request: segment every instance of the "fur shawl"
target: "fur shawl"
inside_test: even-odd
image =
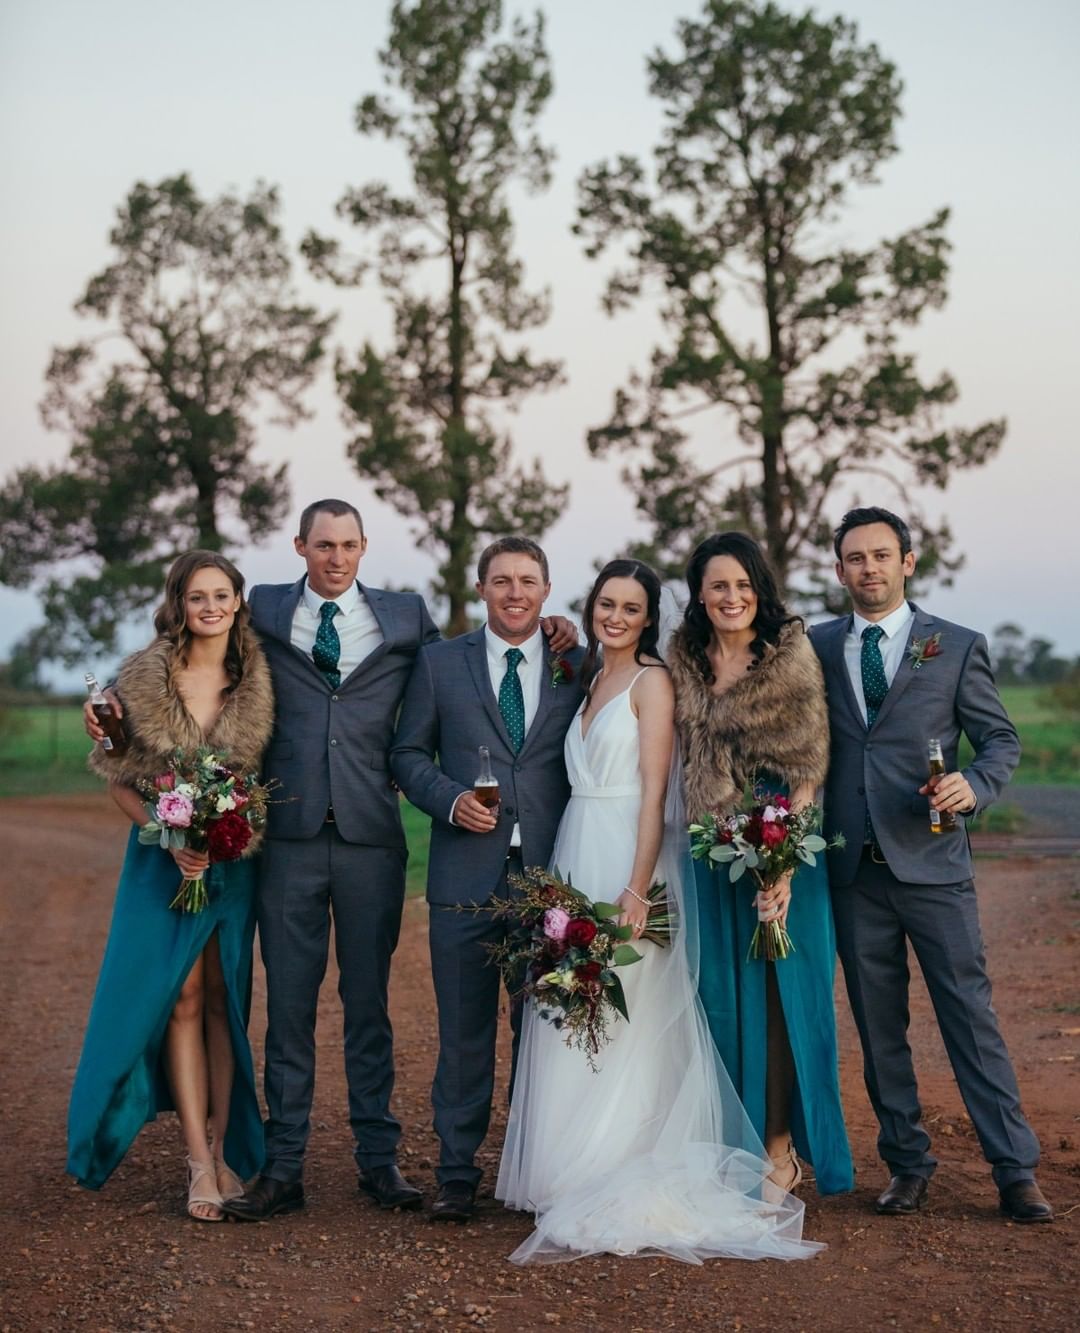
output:
[[[708,811],[728,811],[738,804],[745,788],[761,772],[773,773],[793,789],[805,783],[817,788],[824,780],[829,756],[828,715],[821,667],[800,622],[785,624],[775,645],[768,645],[760,662],[740,681],[718,697],[706,684],[689,651],[684,627],[675,632],[667,656],[676,693],[676,718],[685,773],[687,812],[695,820]]]
[[[127,658],[121,666],[115,687],[122,701],[129,746],[123,755],[113,757],[96,744],[87,762],[92,770],[109,781],[132,786],[139,780],[150,779],[167,769],[175,749],[193,750],[208,743],[228,757],[232,765],[246,773],[258,773],[274,722],[274,699],[269,669],[254,636],[249,632],[244,649],[244,672],[238,685],[229,695],[208,734],[204,735],[184,704],[174,681],[180,660],[170,642],[161,638]]]

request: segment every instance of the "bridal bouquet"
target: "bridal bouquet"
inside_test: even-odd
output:
[[[185,848],[208,852],[211,864],[240,859],[255,831],[264,828],[269,789],[252,776],[234,772],[225,757],[204,746],[193,753],[176,751],[170,770],[139,786],[150,820],[139,832],[138,842],[147,845],[156,844],[165,850]],[[170,907],[194,913],[205,909],[209,900],[202,875],[183,879]]]
[[[700,823],[689,825],[693,858],[717,864],[729,864],[729,881],[735,883],[748,871],[762,894],[802,863],[816,865],[816,854],[827,849],[844,845],[843,835],[837,834],[829,843],[820,835],[821,809],[812,803],[795,812],[785,796],[772,796],[753,802],[749,807],[727,815],[707,814]],[[786,959],[795,948],[784,923],[778,918],[763,920],[759,919],[751,940],[748,956],[773,961]]]
[[[510,884],[521,896],[497,900],[486,909],[507,920],[509,926],[505,940],[489,949],[511,993],[532,997],[541,1017],[563,1032],[567,1045],[585,1051],[590,1064],[608,1038],[608,1023],[614,1015],[630,1021],[623,988],[616,969],[640,961],[642,956],[629,942],[632,928],[616,924],[621,911],[619,905],[589,899],[556,873],[530,866],[521,876],[511,876]],[[654,883],[647,895],[651,903],[643,938],[663,946],[670,940],[672,924],[664,883]]]

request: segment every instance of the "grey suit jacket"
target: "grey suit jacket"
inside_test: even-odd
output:
[[[303,578],[293,585],[258,585],[249,593],[252,617],[272,672],[276,703],[275,728],[264,761],[264,776],[277,783],[268,823],[269,837],[306,840],[318,834],[332,805],[338,831],[347,842],[378,846],[404,847],[397,792],[391,787],[388,751],[400,702],[418,649],[440,635],[418,594],[390,592],[359,585],[379,624],[384,641],[333,690],[309,656],[291,645],[292,619],[306,582]]]
[[[519,753],[514,752],[491,685],[484,631],[480,629],[455,639],[427,645],[419,652],[407,689],[391,754],[391,771],[410,801],[433,818],[427,892],[430,903],[445,905],[486,901],[497,885],[504,866],[515,821],[520,825],[524,865],[547,865],[552,851],[556,830],[569,795],[563,752],[565,734],[582,698],[579,681],[580,648],[566,656],[575,668],[574,679],[552,686],[546,670],[537,712]],[[456,797],[474,786],[480,745],[488,746],[501,794],[500,822],[492,833],[478,834],[453,826],[448,818]]]
[[[825,833],[843,833],[847,847],[829,854],[830,878],[835,886],[845,887],[855,879],[864,840],[865,814],[868,805],[877,842],[897,879],[911,883],[946,884],[971,879],[973,869],[965,819],[958,816],[959,831],[938,835],[930,833],[928,799],[916,793],[928,776],[927,741],[933,736],[941,739],[947,771],[955,771],[961,732],[970,740],[975,756],[964,771],[982,811],[1001,794],[1020,758],[1020,742],[998,695],[983,635],[935,617],[913,605],[914,614],[909,641],[941,633],[940,653],[916,668],[905,654],[872,728],[868,729],[859,709],[844,658],[844,644],[852,624],[851,614],[813,627],[808,633],[822,665],[828,699],[831,740],[830,765],[825,787]]]

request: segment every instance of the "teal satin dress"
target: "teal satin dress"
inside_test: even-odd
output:
[[[787,925],[796,951],[774,965],[796,1072],[792,1112],[792,1135],[799,1157],[813,1165],[818,1191],[826,1195],[853,1189],[854,1173],[840,1095],[834,1001],[835,935],[825,858],[821,853],[814,867],[801,865],[794,876]],[[758,916],[752,902],[757,887],[749,873],[734,885],[729,882],[727,866],[695,861],[695,875],[700,939],[699,992],[714,1042],[758,1136],[764,1139],[767,1041],[765,980],[767,963],[747,957]]]
[[[183,984],[213,932],[217,932],[224,976],[235,1069],[224,1154],[227,1164],[244,1180],[256,1173],[262,1165],[263,1137],[251,1053],[246,1031],[250,1005],[254,927],[255,866],[250,860],[213,865],[207,872],[208,907],[200,913],[185,913],[168,907],[181,881],[173,858],[156,846],[139,845],[133,826],[118,887],[111,926],[71,1097],[68,1122],[68,1169],[86,1188],[100,1188],[123,1158],[143,1125],[161,1112],[174,1109],[162,1062],[163,1039]]]

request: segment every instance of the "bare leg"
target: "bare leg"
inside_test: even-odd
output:
[[[204,1032],[204,958],[200,957],[193,966],[184,984],[168,1024],[164,1044],[165,1066],[189,1160],[194,1163],[210,1164],[212,1156],[207,1134],[208,1089],[209,1080]],[[194,1215],[210,1221],[224,1216],[222,1210],[211,1203],[193,1204]]]
[[[228,1122],[235,1067],[235,1061],[228,1015],[228,996],[221,963],[219,943],[216,933],[209,940],[203,955],[204,967],[204,1027],[209,1079],[209,1113],[212,1143],[218,1187],[224,1197],[236,1197],[243,1183],[230,1171],[225,1170],[224,1145]]]
[[[795,1073],[794,1064],[775,972],[775,964],[766,963],[767,1045],[765,1150],[777,1164],[784,1163],[791,1153],[790,1125]],[[789,1185],[798,1173],[793,1160],[789,1167],[785,1165],[773,1175],[779,1185]]]

